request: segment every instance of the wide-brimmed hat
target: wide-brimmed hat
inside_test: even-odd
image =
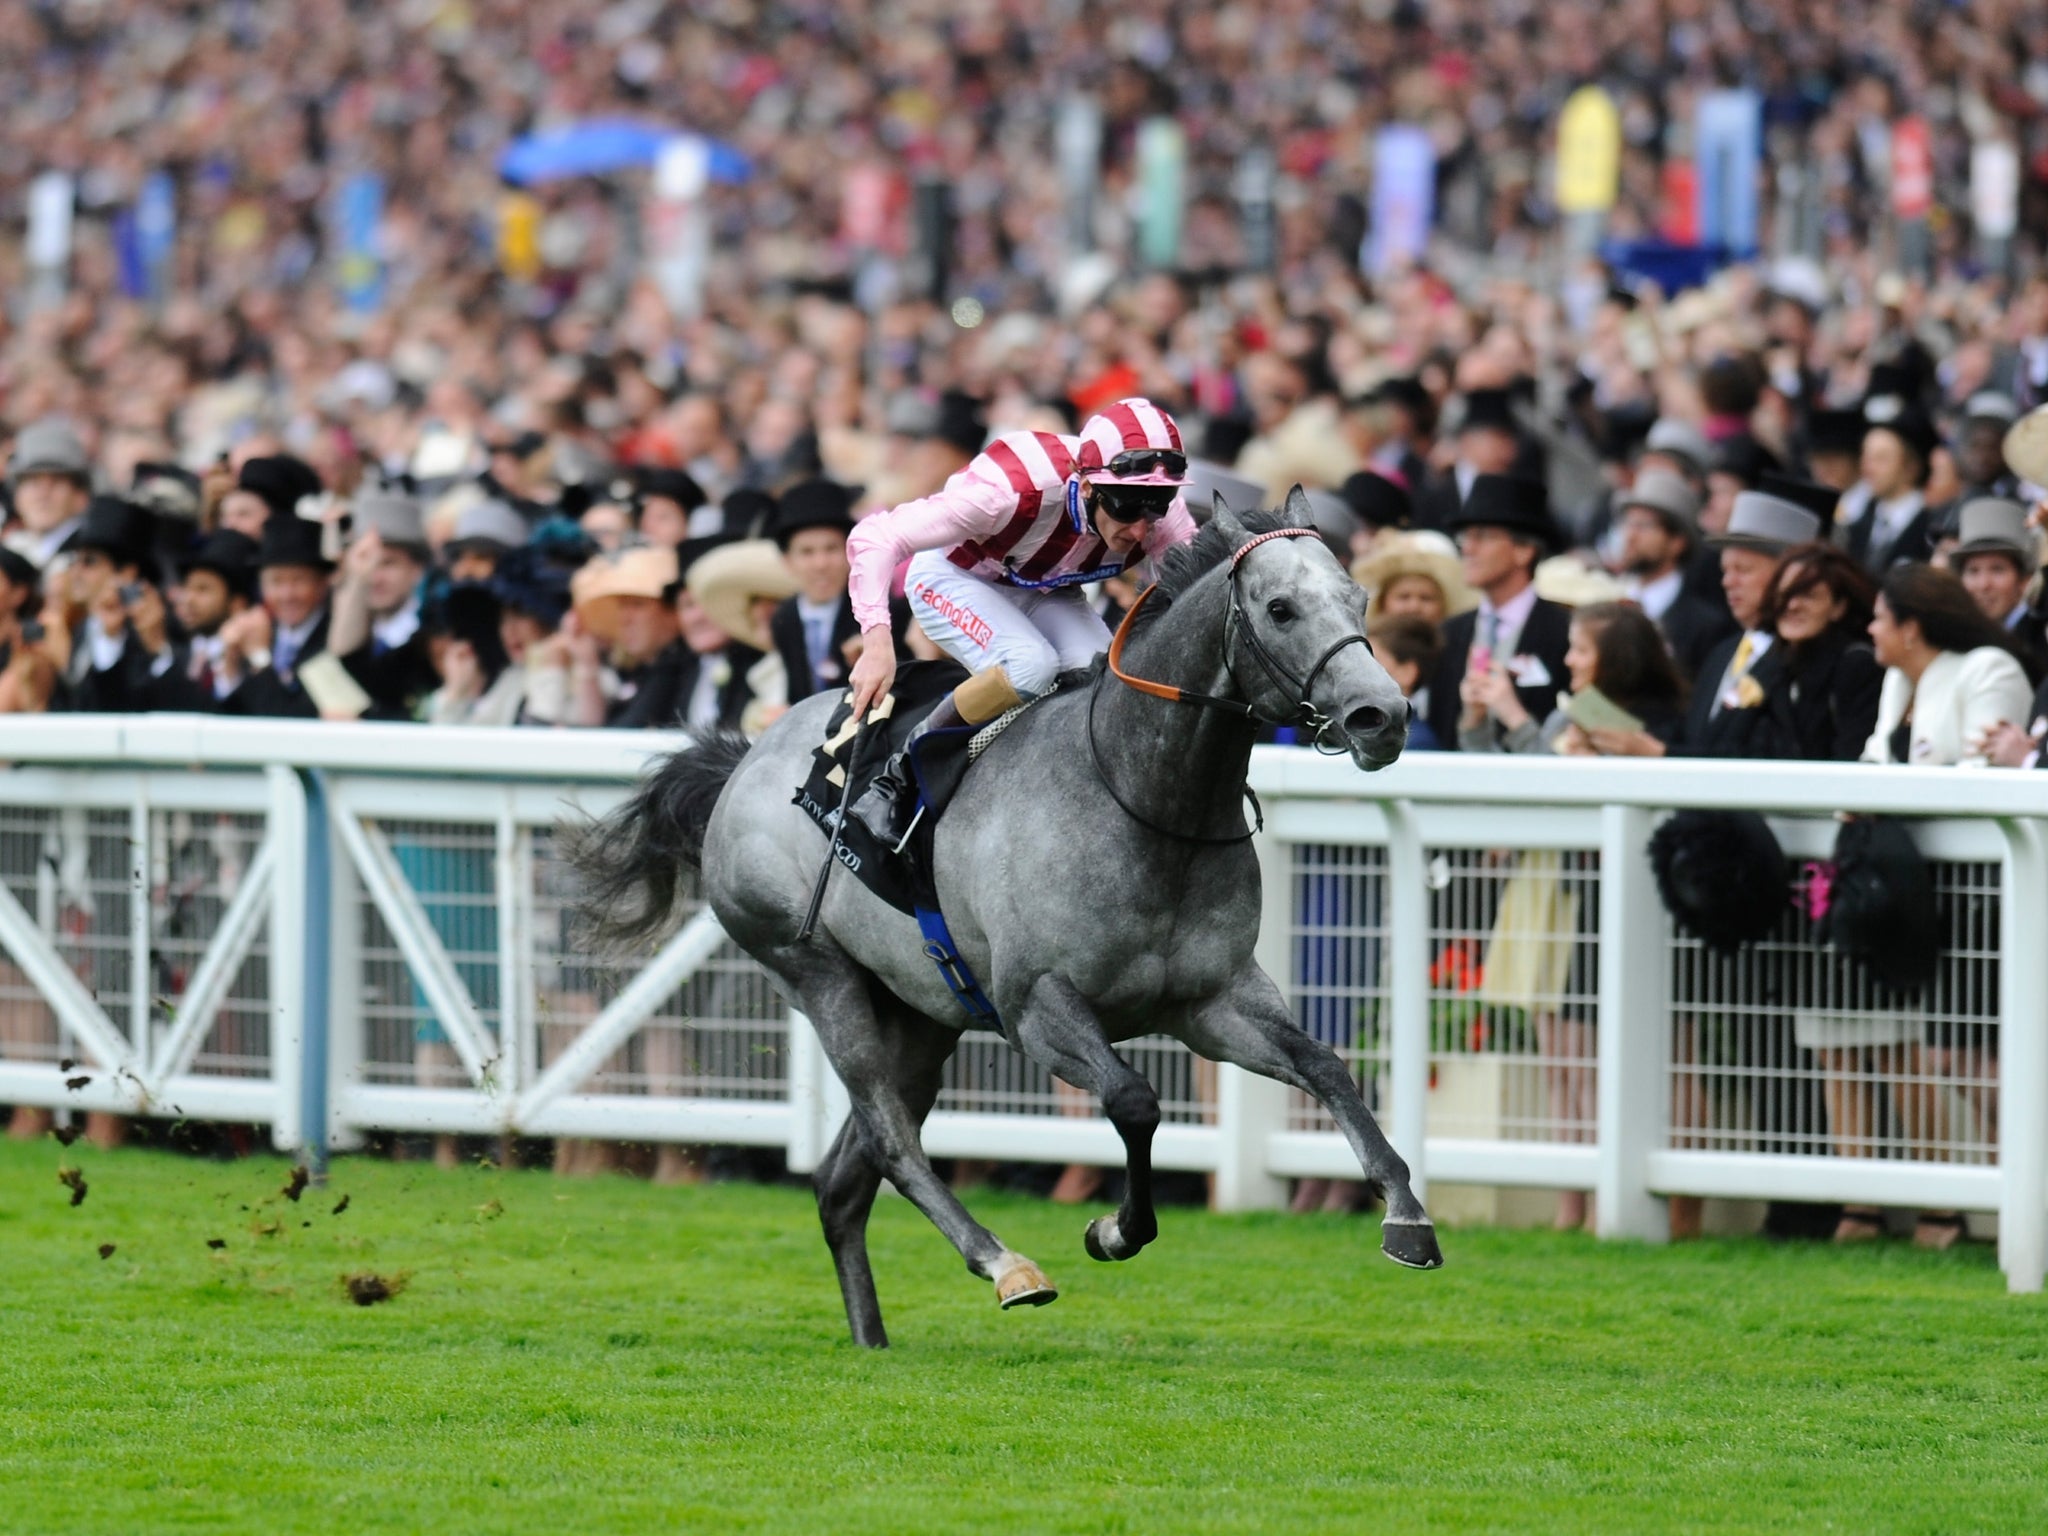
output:
[[[177,561],[177,570],[181,576],[200,569],[212,571],[219,575],[232,591],[247,595],[254,589],[260,549],[256,541],[234,530],[220,528],[204,537]]]
[[[604,559],[593,560],[572,578],[570,590],[573,605],[584,627],[603,644],[610,645],[617,639],[621,600],[644,597],[659,602],[676,575],[676,551],[662,546],[635,546]]]
[[[149,510],[119,497],[100,495],[89,500],[72,546],[80,550],[95,550],[105,554],[117,565],[145,566],[150,563],[155,541],[155,518]]]
[[[1462,505],[1445,519],[1444,526],[1450,532],[1481,526],[1501,528],[1516,536],[1530,539],[1555,552],[1567,542],[1550,510],[1547,488],[1538,481],[1503,475],[1483,474],[1476,476]]]
[[[1617,516],[1634,507],[1652,512],[1673,531],[1689,537],[1696,536],[1700,497],[1681,476],[1667,470],[1651,469],[1638,475],[1630,487],[1616,496],[1614,510]]]
[[[859,490],[828,479],[814,478],[797,483],[783,493],[769,531],[776,546],[785,552],[796,534],[813,529],[832,529],[847,535],[854,528],[852,510]]]
[[[1958,512],[1958,543],[1949,556],[1949,568],[1959,572],[1966,559],[1979,554],[2000,554],[2012,558],[2024,574],[2031,574],[2037,564],[2033,540],[2027,525],[2028,510],[2018,502],[1998,497],[1977,497],[1964,502]]]
[[[1538,598],[1572,608],[1622,601],[1627,595],[1622,583],[1607,572],[1589,566],[1570,554],[1560,554],[1540,562],[1533,573],[1533,585]]]
[[[1478,596],[1467,584],[1454,548],[1443,536],[1427,531],[1385,535],[1351,569],[1352,578],[1369,593],[1367,620],[1369,624],[1380,616],[1383,595],[1392,584],[1403,577],[1420,576],[1434,582],[1443,596],[1447,618],[1474,609],[1478,604]]]
[[[1361,522],[1372,528],[1406,528],[1412,523],[1413,503],[1409,490],[1405,486],[1377,471],[1365,470],[1354,473],[1345,480],[1341,488],[1341,496]]]
[[[709,616],[726,634],[757,650],[766,651],[773,645],[766,622],[757,620],[752,607],[758,598],[771,598],[779,602],[797,594],[797,585],[776,545],[770,540],[746,540],[722,545],[702,555],[691,566],[684,584]]]
[[[258,569],[281,567],[304,567],[324,572],[333,570],[333,562],[324,555],[322,546],[323,524],[295,515],[271,516],[264,526],[257,561]]]
[[[69,424],[60,420],[44,420],[27,425],[19,432],[7,470],[11,483],[31,474],[56,474],[66,476],[88,486],[92,479],[90,459],[80,438]]]
[[[425,508],[418,498],[397,490],[378,488],[358,492],[351,502],[352,539],[374,531],[385,545],[411,553],[424,560],[428,549],[425,527]]]
[[[291,455],[256,456],[244,462],[237,476],[236,488],[256,496],[268,506],[273,517],[292,515],[302,497],[320,494],[322,485],[318,475],[306,462]]]
[[[2041,405],[2027,413],[2009,428],[2002,442],[2001,453],[2006,466],[2023,480],[2037,486],[2048,486],[2048,405]]]
[[[1711,548],[1739,547],[1777,555],[1790,547],[1812,541],[1820,536],[1823,526],[1821,518],[1810,510],[1784,498],[1759,491],[1743,491],[1736,496],[1725,532],[1706,540]]]

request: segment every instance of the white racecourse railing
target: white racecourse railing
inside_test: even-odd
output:
[[[2009,1285],[2040,1290],[2048,1243],[2048,774],[1820,765],[1415,756],[1376,776],[1291,749],[1259,749],[1252,779],[1267,805],[1261,957],[1308,1028],[1343,1053],[1419,1183],[1589,1189],[1603,1235],[1661,1238],[1666,1195],[1807,1199],[1995,1212]],[[372,1131],[448,1131],[782,1146],[797,1171],[814,1166],[845,1104],[814,1037],[702,910],[640,968],[614,969],[577,952],[555,835],[565,814],[606,809],[672,736],[85,715],[0,721],[0,934],[0,1101],[268,1123],[278,1144],[319,1157]],[[1731,960],[1673,935],[1645,855],[1660,814],[1684,806],[1765,811],[1793,863],[1827,855],[1840,811],[1906,817],[1936,876],[1946,947],[1935,986],[1909,1001],[1882,995],[1788,908],[1777,936]],[[1320,1109],[1288,1091],[1149,1039],[1127,1048],[1161,1091],[1160,1166],[1207,1172],[1225,1209],[1275,1204],[1291,1176],[1356,1176],[1356,1164]],[[967,1036],[925,1135],[933,1155],[1115,1163],[1121,1144],[1090,1106],[990,1036]]]

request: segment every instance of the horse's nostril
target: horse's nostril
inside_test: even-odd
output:
[[[1350,712],[1345,718],[1345,727],[1348,733],[1359,736],[1376,734],[1385,729],[1389,718],[1386,711],[1374,706],[1364,706]]]

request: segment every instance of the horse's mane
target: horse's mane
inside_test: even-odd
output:
[[[1133,626],[1134,633],[1145,628],[1210,571],[1228,562],[1234,548],[1228,536],[1212,521],[1203,525],[1193,540],[1169,550],[1160,560],[1158,575],[1145,606]],[[1234,514],[1242,529],[1254,535],[1293,526],[1286,512],[1270,511]]]

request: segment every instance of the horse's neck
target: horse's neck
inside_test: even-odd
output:
[[[1150,819],[1192,835],[1225,835],[1241,822],[1241,802],[1254,732],[1242,717],[1230,712],[1160,699],[1103,676],[1095,723],[1097,748],[1119,794]],[[1235,693],[1224,662],[1223,630],[1228,586],[1214,578],[1201,581],[1149,624],[1122,659],[1123,670],[1131,676],[1207,695],[1228,697]]]

